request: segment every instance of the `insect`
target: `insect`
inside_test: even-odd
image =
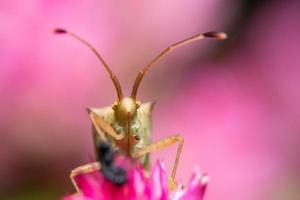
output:
[[[78,40],[87,46],[96,56],[102,64],[110,76],[116,90],[118,99],[110,106],[102,108],[88,108],[88,115],[92,123],[93,129],[93,134],[95,146],[101,142],[107,142],[112,145],[113,149],[118,150],[126,154],[134,160],[138,160],[148,169],[150,165],[149,153],[162,149],[174,144],[178,143],[176,155],[171,174],[169,178],[169,187],[173,188],[176,187],[175,177],[178,163],[184,140],[180,134],[170,136],[156,142],[151,143],[151,114],[154,104],[151,102],[141,104],[137,97],[137,93],[141,82],[145,75],[151,67],[168,54],[175,49],[186,44],[206,38],[211,38],[221,40],[226,39],[227,35],[222,32],[208,32],[196,35],[176,43],[175,43],[167,48],[158,55],[147,65],[139,72],[135,80],[130,97],[123,95],[121,86],[117,77],[112,71],[108,65],[102,57],[91,44],[74,33],[63,29],[56,29],[54,33],[67,34]],[[74,177],[81,173],[87,173],[101,168],[99,162],[89,164],[73,169],[70,176],[74,184]]]

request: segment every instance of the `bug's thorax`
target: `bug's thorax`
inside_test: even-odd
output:
[[[118,132],[118,134],[122,135],[124,137],[120,140],[115,140],[115,144],[121,149],[129,155],[130,155],[131,149],[137,144],[140,139],[141,138],[137,138],[138,134],[138,131],[139,123],[136,117],[135,119],[134,117],[133,121],[128,121],[128,125],[124,124],[124,125],[119,124],[117,121],[113,124],[114,129]]]
[[[124,97],[119,101],[114,103],[112,107],[113,108],[116,120],[114,127],[118,133],[124,135],[124,138],[121,140],[116,142],[119,147],[129,153],[130,150],[132,146],[136,144],[138,141],[136,137],[137,133],[135,126],[136,127],[138,123],[137,116],[137,111],[140,106],[140,103],[134,99],[130,97]]]

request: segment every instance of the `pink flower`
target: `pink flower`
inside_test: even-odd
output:
[[[99,172],[78,175],[75,180],[81,192],[64,198],[63,200],[169,200],[167,199],[176,200],[202,200],[206,188],[206,184],[208,179],[207,176],[197,172],[194,173],[186,188],[180,185],[173,191],[169,191],[167,177],[162,162],[157,162],[149,176],[146,176],[142,168],[138,168],[128,171],[128,181],[124,184],[120,186],[110,182]]]

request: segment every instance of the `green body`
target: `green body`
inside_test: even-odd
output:
[[[94,143],[96,147],[99,142],[109,142],[115,150],[119,150],[125,154],[128,153],[129,156],[134,152],[139,150],[151,144],[151,116],[153,105],[152,101],[147,103],[141,104],[139,108],[135,110],[136,112],[133,117],[132,115],[129,124],[124,122],[128,122],[128,120],[120,119],[117,114],[116,110],[110,106],[102,108],[91,108],[90,110],[96,114],[101,117],[112,127],[113,127],[118,134],[124,135],[124,139],[117,141],[114,138],[103,132],[99,134],[96,130],[93,123],[93,131]],[[149,154],[139,157],[139,161],[147,168],[151,167],[150,166]],[[137,135],[140,139],[134,143],[130,143],[128,136],[129,134],[133,137]],[[127,127],[131,127],[129,132]]]

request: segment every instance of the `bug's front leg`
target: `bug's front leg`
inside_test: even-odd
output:
[[[103,118],[95,113],[89,109],[88,110],[88,114],[91,121],[96,130],[97,134],[99,134],[102,140],[103,141],[107,141],[107,139],[103,132],[109,135],[115,139],[115,140],[119,140],[123,139],[125,135],[119,134],[115,131],[115,129],[108,124]]]
[[[176,187],[175,181],[175,177],[179,159],[183,145],[184,141],[184,139],[181,135],[177,134],[179,135],[174,135],[158,141],[147,146],[142,149],[132,153],[132,157],[134,158],[138,158],[148,153],[150,153],[168,147],[173,144],[178,143],[179,143],[177,150],[176,156],[171,175],[171,179],[169,183],[169,187],[172,189],[176,189],[173,187]]]
[[[92,162],[94,163],[89,163],[78,167],[72,170],[70,174],[70,178],[77,192],[80,192],[75,180],[75,177],[81,174],[85,174],[90,173],[97,171],[101,169],[101,166],[99,162]]]

